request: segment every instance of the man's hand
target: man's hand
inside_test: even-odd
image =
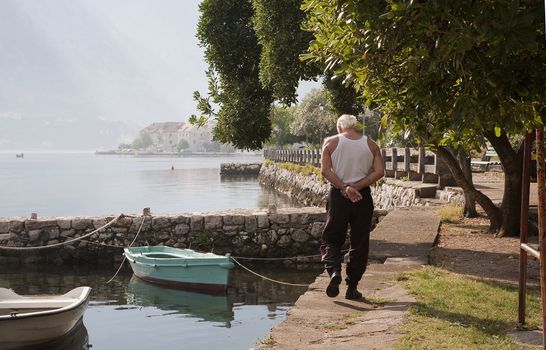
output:
[[[343,192],[343,195],[354,203],[360,201],[362,198],[362,196],[358,190],[351,186],[347,186]]]

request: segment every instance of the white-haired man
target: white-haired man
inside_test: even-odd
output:
[[[384,176],[384,165],[380,149],[374,141],[359,133],[355,128],[357,121],[355,116],[344,114],[338,118],[337,125],[338,134],[326,139],[323,146],[321,161],[321,170],[323,175],[332,185],[328,198],[327,207],[327,216],[324,230],[322,235],[321,250],[322,261],[330,276],[330,281],[326,291],[328,297],[336,297],[339,293],[339,286],[342,280],[341,273],[341,249],[346,239],[348,224],[351,228],[350,235],[350,246],[346,269],[346,278],[347,290],[345,295],[347,299],[362,299],[362,295],[356,288],[366,269],[369,249],[369,235],[374,207],[369,186]]]

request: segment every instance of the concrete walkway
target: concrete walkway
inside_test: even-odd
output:
[[[428,262],[428,254],[436,239],[440,222],[435,213],[436,208],[414,207],[393,210],[381,221],[372,233],[370,253],[373,259],[385,260],[383,264],[370,264],[359,287],[365,296],[364,300],[354,301],[344,299],[344,284],[340,290],[340,295],[335,298],[328,298],[324,292],[329,281],[327,272],[320,275],[289,311],[287,319],[273,328],[268,339],[263,340],[262,349],[294,350],[299,349],[333,349],[337,350],[352,349],[389,349],[403,334],[399,327],[407,315],[407,308],[415,300],[393,281],[399,272],[418,268]]]

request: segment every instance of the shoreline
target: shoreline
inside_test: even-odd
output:
[[[134,156],[151,156],[176,157],[199,156],[263,156],[263,153],[259,152],[254,153],[246,152],[158,152],[136,151],[120,151],[112,150],[102,151],[98,150],[93,153],[96,155],[111,155]]]

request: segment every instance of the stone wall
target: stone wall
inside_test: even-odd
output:
[[[262,165],[261,163],[222,163],[220,169],[220,174],[223,176],[227,175],[254,176],[258,176],[260,172],[260,169]]]
[[[212,251],[218,254],[230,253],[234,256],[257,257],[291,257],[318,254],[319,242],[325,219],[324,208],[282,208],[271,213],[266,210],[237,210],[221,212],[199,213],[179,215],[124,216],[112,225],[86,239],[51,249],[14,251],[0,249],[0,263],[4,260],[16,262],[35,262],[46,261],[61,263],[72,260],[95,261],[111,261],[116,257],[121,257],[121,248],[130,245],[142,225],[142,229],[133,245],[165,245],[182,248],[190,248],[202,251]],[[33,247],[53,244],[80,237],[101,227],[115,217],[78,217],[27,219],[19,218],[0,218],[0,246],[21,247]],[[379,211],[375,213],[375,224],[387,213]]]
[[[330,185],[325,182],[314,174],[307,176],[303,175],[291,170],[279,167],[276,163],[267,163],[262,166],[259,178],[260,183],[274,188],[290,196],[307,205],[324,207],[325,205]],[[430,198],[436,198],[436,185],[412,181],[406,181],[387,178],[383,178],[379,186],[372,186],[371,191],[375,208],[381,210],[389,210],[395,207],[399,207],[421,205],[426,205],[430,202]]]

